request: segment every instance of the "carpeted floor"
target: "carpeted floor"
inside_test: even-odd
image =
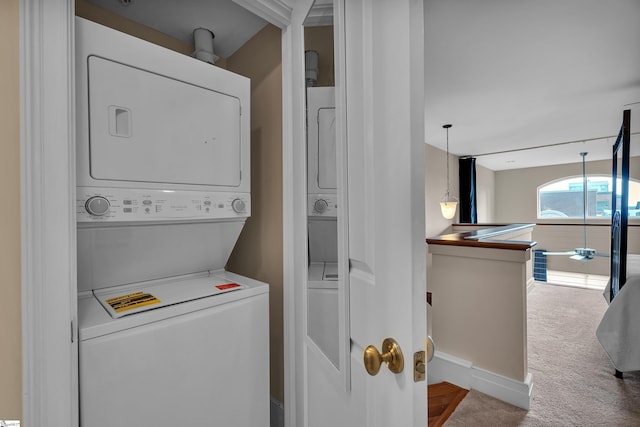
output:
[[[526,411],[472,390],[468,394],[445,423],[445,427],[466,426],[640,426],[640,372],[625,373],[624,381],[614,377],[614,368],[594,334],[607,305],[600,291],[542,284],[537,284],[528,296],[528,349],[529,371],[533,376],[533,396],[531,409]]]

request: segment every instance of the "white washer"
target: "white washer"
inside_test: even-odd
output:
[[[81,321],[79,360],[81,425],[95,427],[132,426],[141,427],[182,426],[267,426],[269,422],[269,380],[268,305],[268,288],[265,284],[224,271],[178,279],[169,279],[108,289],[112,295],[142,292],[148,293],[171,305],[155,308],[113,319],[92,292],[79,297],[78,310]],[[241,289],[205,296],[209,292],[215,292],[217,285],[239,284]]]
[[[316,262],[312,261],[309,266],[308,281],[308,335],[324,353],[331,362],[339,369],[339,363],[339,299],[338,290],[342,283],[338,280],[337,267],[337,262]]]

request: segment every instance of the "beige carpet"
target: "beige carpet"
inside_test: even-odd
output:
[[[533,396],[531,408],[528,412],[472,390],[468,394],[445,424],[446,427],[465,426],[640,426],[640,372],[625,373],[625,379],[621,380],[614,377],[614,369],[594,333],[607,306],[601,291],[537,284],[528,297],[528,333],[529,371],[533,376]]]

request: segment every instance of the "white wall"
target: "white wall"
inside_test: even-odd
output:
[[[429,249],[434,262],[431,273],[433,297],[433,337],[437,350],[472,363],[475,367],[519,381],[524,381],[528,373],[527,357],[526,310],[527,279],[526,275],[528,251],[432,244]],[[516,234],[524,235],[519,239],[528,239],[531,229]]]
[[[478,223],[495,223],[495,172],[489,169],[483,167],[476,164],[476,188]]]
[[[450,220],[444,219],[441,214],[440,205],[440,200],[446,191],[447,182],[446,175],[446,152],[428,144],[425,144],[425,217],[426,225],[425,229],[426,237],[434,237],[449,232],[451,225],[457,221],[459,217],[457,212],[455,217]],[[459,187],[458,168],[458,157],[450,154],[449,164],[450,194],[457,197]],[[431,292],[430,277],[430,273],[432,269],[431,260],[431,255],[427,253],[426,265],[427,277],[427,291]],[[428,335],[432,335],[432,313],[428,304],[427,306],[427,331]]]
[[[447,220],[442,217],[439,203],[446,191],[447,184],[446,173],[446,152],[428,144],[425,144],[425,201],[426,237],[432,237],[445,233],[452,223],[458,222],[459,212],[457,212],[453,219]],[[454,155],[450,154],[449,165],[450,195],[458,197],[459,193],[458,164],[458,157]]]

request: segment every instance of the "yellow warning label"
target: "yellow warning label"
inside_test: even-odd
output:
[[[106,301],[116,312],[120,312],[137,308],[144,306],[161,303],[159,302],[161,301],[151,294],[139,292],[108,299]]]

